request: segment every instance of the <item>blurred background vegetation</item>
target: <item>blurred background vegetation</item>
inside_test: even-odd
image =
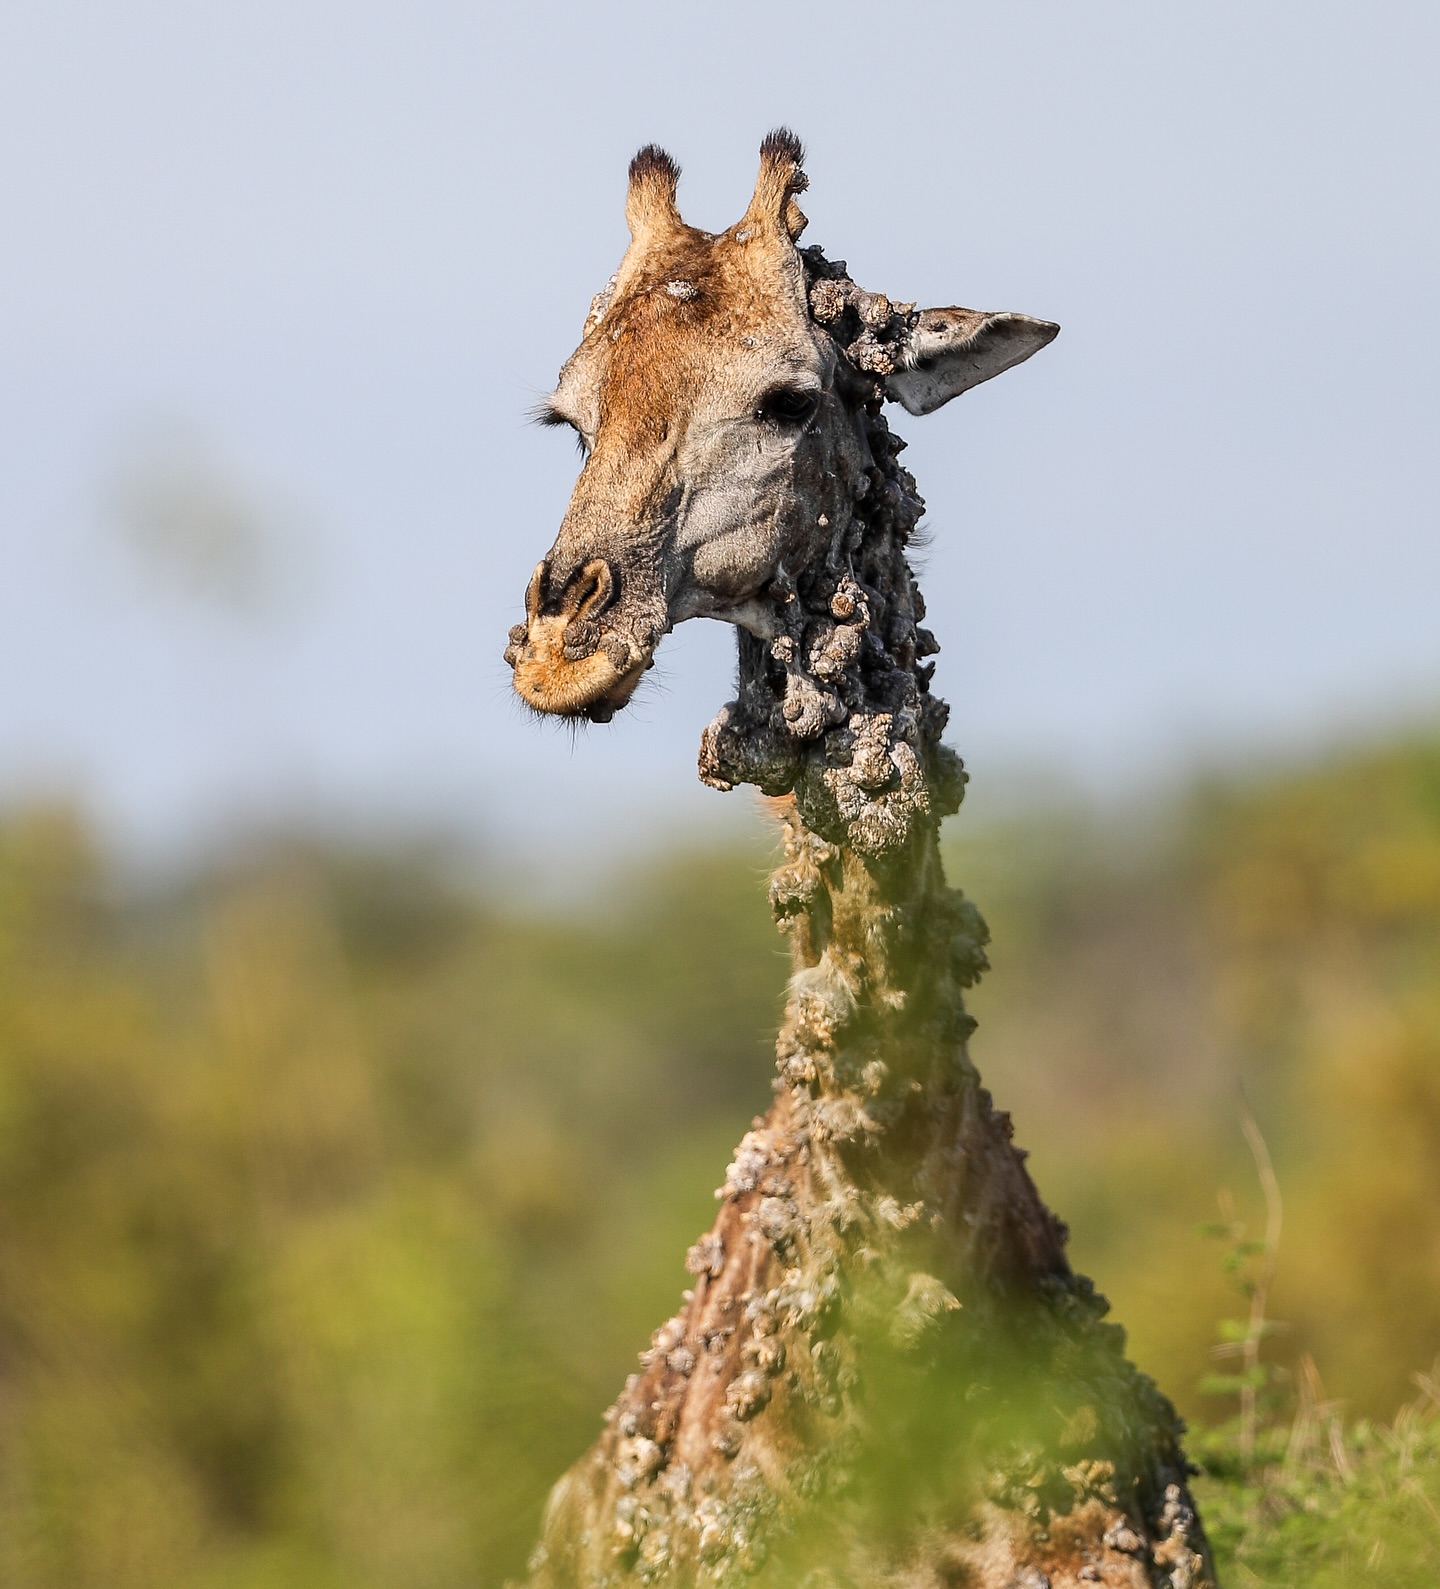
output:
[[[788,963],[764,907],[765,847],[657,857],[647,870],[537,908],[443,846],[344,851],[290,839],[254,846],[164,888],[123,883],[71,812],[15,809],[0,826],[0,1583],[19,1589],[497,1585],[522,1569],[548,1485],[596,1434],[600,1414],[684,1283],[683,1250],[708,1221],[730,1146],[769,1095],[771,1045]],[[1239,1083],[1271,1146],[1285,1204],[1261,1417],[1272,1458],[1322,1394],[1341,1404],[1353,1439],[1399,1461],[1380,1436],[1440,1346],[1440,737],[1421,736],[1240,778],[1197,780],[1181,796],[1111,816],[1058,807],[973,833],[959,820],[949,868],[991,920],[994,968],[974,997],[981,1072],[1015,1120],[1043,1194],[1071,1222],[1073,1259],[1109,1294],[1137,1359],[1202,1426],[1231,1418],[1234,1399],[1202,1395],[1220,1320],[1238,1309],[1216,1247],[1197,1231],[1228,1193],[1225,1218],[1259,1232],[1265,1211],[1240,1122]],[[1209,1460],[1236,1483],[1211,1504],[1232,1555],[1261,1505],[1222,1440]],[[1434,1562],[1434,1484],[1406,1511],[1403,1468],[1385,1493],[1431,1544],[1391,1550],[1388,1563]],[[1234,1582],[1297,1582],[1293,1558],[1273,1551]],[[1336,1469],[1358,1539],[1377,1517]],[[1353,1567],[1387,1570],[1363,1537]]]

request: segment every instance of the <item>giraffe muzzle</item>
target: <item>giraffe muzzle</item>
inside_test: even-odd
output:
[[[514,670],[513,686],[526,704],[543,713],[605,722],[628,703],[651,657],[615,621],[619,583],[612,567],[604,558],[590,558],[559,581],[549,559],[536,567],[526,592],[526,622],[512,628],[504,657]]]

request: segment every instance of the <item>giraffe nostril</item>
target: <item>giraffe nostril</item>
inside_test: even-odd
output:
[[[548,561],[543,561],[538,564],[533,572],[527,587],[525,601],[527,620],[533,620],[539,614],[547,596],[550,571]]]
[[[588,561],[571,577],[562,606],[565,612],[574,619],[593,619],[609,607],[615,598],[617,581],[608,562],[599,557]]]

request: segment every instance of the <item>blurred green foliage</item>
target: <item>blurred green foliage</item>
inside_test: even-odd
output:
[[[164,891],[124,889],[65,812],[37,810],[0,823],[0,1583],[18,1589],[400,1589],[499,1584],[522,1569],[548,1485],[585,1446],[651,1329],[671,1312],[733,1141],[766,1102],[787,959],[763,905],[764,853],[673,856],[562,907],[526,908],[436,852],[353,853],[276,843]],[[1235,1103],[1240,1076],[1271,1146],[1287,1209],[1264,1359],[1279,1386],[1308,1352],[1351,1413],[1352,1468],[1275,1501],[1304,1476],[1272,1458],[1295,1396],[1278,1397],[1257,1464],[1237,1466],[1213,1440],[1205,1500],[1242,1582],[1292,1582],[1261,1547],[1283,1524],[1290,1551],[1360,1551],[1368,1483],[1410,1528],[1434,1527],[1408,1480],[1436,1503],[1434,1426],[1415,1413],[1408,1467],[1379,1434],[1440,1346],[1440,743],[1416,742],[1241,782],[1202,784],[1169,808],[1118,821],[1061,810],[970,835],[960,819],[948,864],[991,921],[994,969],[974,997],[977,1062],[1027,1144],[1042,1192],[1072,1222],[1074,1258],[1110,1296],[1137,1358],[1197,1420],[1219,1422],[1234,1403],[1202,1396],[1217,1321],[1234,1310],[1214,1249],[1195,1234],[1223,1191],[1256,1229],[1264,1218]],[[1394,1524],[1364,1583],[1416,1558]]]
[[[1223,1425],[1192,1440],[1192,1454],[1207,1470],[1194,1488],[1225,1585],[1271,1589],[1372,1589],[1429,1584],[1440,1580],[1440,1401],[1433,1375],[1417,1375],[1423,1393],[1402,1406],[1393,1420],[1343,1419],[1338,1406],[1303,1402],[1291,1421],[1276,1421],[1265,1434],[1251,1463],[1240,1461],[1235,1427]]]
[[[1267,1355],[1285,1365],[1309,1351],[1357,1413],[1388,1417],[1410,1392],[1409,1376],[1440,1348],[1440,742],[1422,739],[1232,783],[1201,783],[1169,808],[1100,824],[1060,819],[985,834],[953,847],[949,866],[984,908],[994,935],[991,972],[974,996],[980,1069],[1016,1119],[1042,1193],[1072,1224],[1074,1261],[1096,1279],[1131,1332],[1133,1353],[1192,1416],[1214,1419],[1230,1408],[1195,1395],[1218,1319],[1234,1312],[1228,1281],[1209,1244],[1190,1234],[1217,1215],[1263,1230],[1265,1206],[1241,1126],[1240,1082],[1268,1140],[1285,1201],[1285,1228],[1268,1315],[1288,1327]]]

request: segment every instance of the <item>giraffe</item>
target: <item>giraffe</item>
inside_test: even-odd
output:
[[[721,618],[738,631],[738,691],[702,735],[699,777],[719,790],[749,783],[773,799],[786,835],[769,902],[793,954],[771,1106],[742,1139],[725,1174],[716,1221],[686,1255],[693,1284],[642,1353],[593,1448],[554,1487],[530,1568],[532,1589],[730,1583],[1049,1589],[1092,1584],[1200,1589],[1215,1579],[1173,1407],[1125,1358],[1123,1330],[1102,1321],[1108,1304],[1065,1259],[1066,1228],[1046,1209],[969,1055],[964,993],[985,968],[986,925],[972,903],[945,882],[938,845],[940,819],[959,808],[967,774],[941,738],[949,711],[930,688],[936,644],[906,552],[923,507],[884,407],[924,416],[1045,347],[1059,327],[1024,315],[903,304],[856,286],[843,262],[801,245],[802,146],[783,128],[764,139],[755,192],[741,221],[717,235],[687,227],[676,208],[678,166],[653,145],[631,162],[626,212],[632,239],[540,417],[578,432],[586,459],[553,547],[534,572],[506,653],[517,693],[537,711],[604,722],[630,701],[665,632],[688,617]]]

